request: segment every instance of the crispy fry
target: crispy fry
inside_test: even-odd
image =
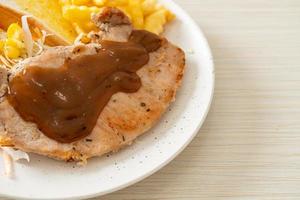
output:
[[[68,41],[71,43],[74,41],[77,36],[77,34],[74,28],[71,23],[67,20],[63,18],[62,13],[61,4],[67,4],[67,3],[71,4],[71,0],[46,0],[48,1],[42,0],[14,0],[19,6],[21,9],[32,14],[38,18],[46,23],[50,28],[54,30]]]

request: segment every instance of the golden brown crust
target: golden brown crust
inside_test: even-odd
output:
[[[35,124],[29,123],[22,120],[18,114],[9,104],[6,100],[0,103],[0,146],[13,146],[23,151],[36,153],[60,160],[71,161],[84,161],[88,158],[95,156],[100,156],[109,152],[115,152],[127,145],[129,145],[139,136],[152,128],[167,109],[171,102],[175,100],[175,96],[183,77],[185,65],[185,56],[182,50],[163,39],[161,48],[150,54],[150,59],[148,64],[138,71],[138,74],[141,78],[143,85],[138,92],[132,94],[118,93],[113,96],[101,114],[93,131],[89,136],[79,141],[69,144],[61,144],[48,138],[38,130]],[[36,62],[44,63],[51,66],[51,62],[47,62],[54,57],[55,61],[53,65],[58,65],[60,57],[68,56],[65,50],[72,47],[57,47],[47,51],[47,56],[33,58],[25,65]]]
[[[79,152],[75,151],[77,150],[64,151],[60,150],[48,151],[44,151],[40,150],[38,154],[42,155],[59,160],[70,161],[85,161],[87,158]],[[24,149],[19,145],[14,143],[13,138],[2,136],[0,136],[0,147],[11,147],[30,153],[28,150],[29,149]]]
[[[10,137],[4,136],[0,136],[0,146],[5,147],[14,147],[14,145],[13,141]]]
[[[185,67],[184,54],[181,50],[164,40],[162,47],[157,51],[151,54],[149,63],[140,70],[138,74],[141,78],[143,85],[139,91],[133,94],[117,93],[112,98],[101,114],[95,127],[91,135],[79,141],[69,144],[60,144],[46,137],[38,130],[34,124],[23,121],[6,100],[0,104],[0,123],[5,124],[6,134],[0,134],[0,145],[14,145],[14,147],[27,152],[32,152],[58,159],[68,161],[74,160],[76,161],[85,160],[90,157],[102,155],[109,152],[115,152],[127,145],[131,144],[134,139],[148,130],[153,127],[170,104],[175,98],[176,93],[181,83]],[[53,50],[54,54],[58,50]]]

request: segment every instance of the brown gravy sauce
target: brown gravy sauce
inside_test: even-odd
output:
[[[133,31],[128,42],[101,41],[101,48],[95,55],[83,55],[73,59],[66,59],[64,64],[57,68],[48,68],[41,66],[31,66],[14,77],[9,84],[10,91],[8,95],[8,99],[10,103],[25,121],[34,122],[43,133],[50,138],[62,143],[70,143],[85,137],[89,135],[93,129],[101,112],[109,101],[113,94],[118,92],[133,93],[138,91],[141,86],[141,81],[136,72],[149,61],[149,53],[158,49],[161,45],[161,39],[157,36],[146,31]]]

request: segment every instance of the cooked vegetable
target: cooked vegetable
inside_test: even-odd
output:
[[[45,38],[48,36],[45,31],[36,28],[32,30],[36,35],[34,38],[28,24],[27,19],[30,16],[24,16],[21,18],[22,28],[18,23],[14,23],[10,24],[6,31],[4,30],[0,30],[0,65],[8,68],[12,68],[15,64],[23,59],[37,55],[39,55],[47,46],[43,43],[45,43]]]
[[[27,20],[28,16],[22,16],[21,20],[22,22],[22,30],[23,28],[24,39],[25,47],[27,51],[27,55],[28,57],[32,57],[33,48],[33,44],[34,44],[31,32],[29,27],[28,22]]]
[[[1,39],[0,44],[0,49],[3,54],[9,58],[12,59],[18,58],[21,54],[22,51],[24,47],[24,45],[22,42],[23,37],[23,33],[22,29],[17,23],[13,23],[8,27],[6,35]]]
[[[100,11],[102,7],[108,6],[118,8],[128,15],[132,21],[135,28],[140,29],[145,29],[154,33],[158,34],[162,33],[164,29],[164,25],[168,22],[174,19],[175,16],[168,10],[164,7],[158,4],[156,0],[60,0],[62,7],[63,13],[63,17],[67,20],[72,23],[74,27],[78,34],[87,33],[95,29],[94,25],[91,22],[91,15]]]

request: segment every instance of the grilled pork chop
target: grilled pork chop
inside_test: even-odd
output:
[[[11,105],[5,97],[0,98],[0,146],[10,146],[26,152],[31,152],[62,160],[71,161],[84,161],[88,158],[95,156],[100,156],[106,153],[118,151],[121,148],[132,143],[137,137],[153,127],[175,98],[176,92],[180,85],[183,76],[185,64],[185,56],[182,50],[169,42],[165,38],[161,38],[162,40],[161,47],[150,54],[150,58],[148,63],[136,72],[141,79],[142,85],[138,92],[132,93],[118,93],[114,94],[99,116],[96,124],[90,135],[77,141],[70,143],[61,143],[51,139],[46,136],[40,131],[35,123],[24,121]],[[11,74],[10,80],[24,69],[31,66],[39,66],[56,68],[62,65],[66,59],[74,59],[79,56],[86,55],[92,55],[96,53],[97,41],[101,40],[126,41],[133,30],[129,19],[119,10],[109,8],[104,10],[101,14],[95,15],[93,18],[100,30],[99,32],[90,33],[93,43],[87,45],[77,44],[72,46],[54,47],[47,50],[42,55],[27,59],[17,64]],[[3,94],[7,85],[7,72],[4,70],[0,70],[0,95]]]

